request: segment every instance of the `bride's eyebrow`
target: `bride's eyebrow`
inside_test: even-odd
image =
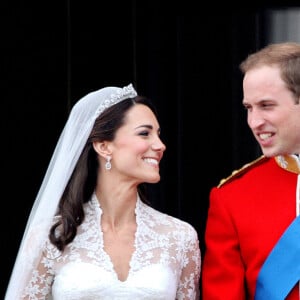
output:
[[[151,125],[144,124],[146,125],[142,125],[135,127],[135,129],[144,128],[153,129],[153,126]]]

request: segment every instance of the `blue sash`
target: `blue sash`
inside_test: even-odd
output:
[[[298,216],[289,226],[279,240],[267,258],[260,271],[257,279],[255,300],[264,300],[268,299],[277,300],[281,300],[285,299],[294,286],[300,279],[300,216]]]

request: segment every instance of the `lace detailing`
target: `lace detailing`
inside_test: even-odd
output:
[[[98,116],[107,108],[127,98],[132,98],[138,95],[134,88],[132,84],[128,84],[130,85],[123,87],[123,88],[116,91],[116,93],[111,94],[108,98],[103,101],[103,102],[98,108],[95,113],[96,117]]]
[[[86,217],[84,222],[78,229],[78,234],[72,243],[68,245],[65,251],[61,253],[51,244],[47,242],[43,257],[38,268],[34,273],[26,289],[24,297],[34,300],[43,299],[49,295],[52,287],[52,295],[54,300],[79,299],[89,300],[96,299],[147,299],[151,300],[198,299],[199,295],[198,285],[200,274],[200,254],[198,237],[193,227],[187,223],[157,211],[138,200],[136,205],[137,227],[135,242],[135,249],[130,262],[130,270],[126,281],[119,281],[111,260],[103,248],[103,234],[99,229],[102,211],[94,194],[91,201],[85,205],[85,211]]]

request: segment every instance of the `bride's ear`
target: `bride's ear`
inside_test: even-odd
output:
[[[95,141],[97,142],[93,142],[93,147],[94,149],[98,154],[99,155],[105,158],[110,155],[111,155],[111,153],[110,149],[109,142],[105,141],[101,142]]]

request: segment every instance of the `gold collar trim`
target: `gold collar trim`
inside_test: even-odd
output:
[[[275,159],[278,165],[282,168],[290,172],[297,173],[295,174],[300,174],[300,162],[299,158],[295,155],[278,155],[280,156],[276,156]]]

